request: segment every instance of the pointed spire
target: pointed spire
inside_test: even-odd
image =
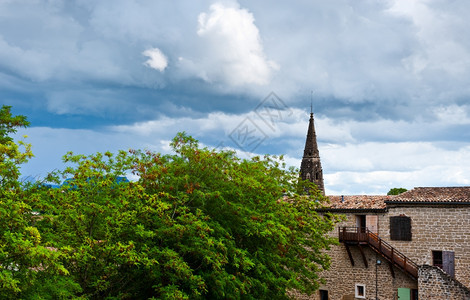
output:
[[[315,183],[324,195],[324,188],[323,175],[317,142],[315,129],[314,124],[314,117],[311,103],[311,110],[309,123],[305,146],[304,151],[303,160],[302,158],[300,173],[301,171],[301,178],[304,180],[309,180]]]
[[[313,112],[310,112],[310,117],[308,129],[306,141],[304,151],[304,157],[314,157],[319,158],[319,153],[317,144],[316,135],[314,124],[314,117]]]

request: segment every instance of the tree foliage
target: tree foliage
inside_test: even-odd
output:
[[[11,107],[3,105],[0,111],[0,185],[4,188],[10,188],[14,185],[17,185],[19,176],[19,165],[20,165],[26,162],[33,156],[31,150],[31,145],[27,144],[22,141],[14,142],[13,138],[9,135],[16,133],[19,127],[26,127],[30,125],[25,116],[13,116],[11,113]],[[22,146],[25,151],[20,151]]]
[[[387,194],[388,195],[398,195],[407,191],[407,189],[403,188],[392,188],[392,190],[391,188]]]
[[[336,241],[327,234],[334,228],[337,217],[330,215],[319,215],[315,211],[326,200],[311,183],[298,181],[298,174],[294,169],[286,170],[279,158],[268,156],[244,160],[229,151],[217,151],[199,147],[198,141],[180,132],[171,143],[175,154],[163,155],[147,151],[132,150],[86,156],[68,153],[63,161],[72,166],[49,175],[47,180],[59,182],[65,178],[72,178],[58,188],[49,188],[41,183],[18,191],[13,198],[20,207],[11,208],[12,214],[2,226],[2,247],[0,251],[0,271],[0,296],[14,298],[57,299],[75,297],[86,299],[245,299],[287,298],[286,290],[293,289],[308,293],[318,288],[320,280],[317,273],[329,266],[330,259],[323,251]],[[131,182],[122,182],[116,179],[131,172],[138,180]],[[311,192],[309,196],[299,195],[307,189]],[[1,209],[6,209],[3,196]]]
[[[0,220],[0,299],[18,299],[18,294],[26,295],[42,282],[67,273],[67,271],[59,262],[60,253],[50,251],[46,246],[42,245],[40,232],[34,224],[34,216],[31,205],[39,195],[33,194],[23,185],[19,181],[19,166],[27,161],[32,155],[30,145],[21,141],[15,142],[11,136],[20,127],[27,127],[29,124],[24,116],[13,116],[9,106],[3,106],[0,110]]]

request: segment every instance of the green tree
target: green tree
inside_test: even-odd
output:
[[[407,189],[403,188],[392,188],[392,190],[391,188],[387,194],[388,195],[398,195],[407,191]]]
[[[67,272],[57,261],[59,254],[42,245],[40,231],[33,225],[36,217],[33,212],[30,204],[38,198],[28,190],[18,179],[20,175],[19,166],[32,157],[31,146],[21,141],[15,142],[10,135],[15,133],[19,127],[27,127],[29,123],[24,116],[12,116],[10,106],[3,106],[0,110],[0,239],[0,299],[18,299],[35,289],[46,278],[50,280]]]
[[[144,299],[148,298],[169,299],[246,299],[287,298],[286,291],[293,288],[309,294],[319,287],[318,273],[329,266],[330,259],[323,251],[336,241],[328,235],[337,221],[337,217],[330,215],[320,215],[315,212],[326,200],[312,183],[298,181],[298,175],[293,169],[285,170],[281,159],[268,156],[246,160],[236,157],[233,152],[217,151],[198,147],[198,141],[180,132],[171,144],[175,152],[172,156],[144,151],[122,151],[115,155],[109,153],[86,156],[67,154],[63,160],[74,165],[50,178],[73,178],[59,189],[44,189],[34,208],[45,212],[36,223],[46,244],[57,249],[63,265],[80,288],[76,295],[92,299],[113,298]],[[139,181],[117,183],[117,177],[131,173],[138,177]],[[310,196],[300,196],[298,192],[310,188]]]
[[[11,113],[11,107],[3,105],[0,111],[0,183],[3,189],[12,188],[10,187],[18,186],[19,170],[19,166],[27,161],[33,156],[31,150],[31,145],[27,144],[22,141],[15,143],[13,139],[10,135],[16,133],[19,127],[26,127],[30,125],[25,116],[13,116]],[[24,147],[24,151],[21,151],[21,147]]]

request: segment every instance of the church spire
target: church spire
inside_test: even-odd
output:
[[[309,124],[303,157],[300,170],[301,174],[301,178],[304,180],[308,180],[316,184],[318,188],[324,196],[324,188],[323,175],[317,142],[316,138],[316,134],[314,124],[314,118],[312,108],[311,109]]]

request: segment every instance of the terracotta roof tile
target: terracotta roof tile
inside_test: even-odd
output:
[[[394,202],[436,202],[443,203],[441,202],[450,203],[470,203],[470,186],[465,186],[463,187],[416,187],[408,191],[396,196],[392,199],[387,201]]]
[[[331,202],[324,205],[328,208],[335,209],[383,209],[386,207],[385,202],[390,200],[396,196],[378,195],[347,195],[343,196],[328,196]]]
[[[406,192],[399,195],[392,196],[384,195],[352,195],[336,196],[338,195],[328,196],[330,203],[325,203],[325,208],[332,209],[386,209],[386,202],[391,204],[396,203],[466,203],[470,203],[470,186],[465,186],[463,187],[416,187]]]

